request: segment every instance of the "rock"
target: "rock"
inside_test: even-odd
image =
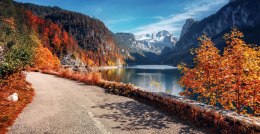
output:
[[[61,61],[62,65],[77,66],[85,66],[85,64],[79,59],[78,59],[73,55],[67,54],[69,55],[67,55],[63,57],[62,57]]]
[[[18,101],[18,94],[16,93],[14,93],[8,97],[7,100],[11,101],[15,101],[13,102]]]

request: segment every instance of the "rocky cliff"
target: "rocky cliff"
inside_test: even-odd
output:
[[[251,44],[260,44],[260,0],[231,0],[228,4],[223,7],[216,13],[202,20],[195,23],[187,30],[187,26],[184,26],[182,31],[184,31],[180,39],[177,43],[173,51],[164,55],[165,56],[161,57],[165,59],[164,63],[176,65],[183,61],[189,64],[193,63],[192,57],[189,52],[191,48],[194,48],[198,46],[197,38],[202,36],[205,33],[212,38],[216,45],[219,49],[223,49],[225,45],[223,38],[224,33],[228,32],[232,27],[236,27],[240,30],[245,33],[245,41]]]
[[[188,34],[189,30],[191,27],[195,22],[195,20],[191,18],[189,19],[187,19],[184,25],[183,25],[180,37],[181,39],[187,32]]]

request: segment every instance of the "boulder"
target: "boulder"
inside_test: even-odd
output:
[[[14,93],[8,97],[7,100],[11,101],[15,101],[13,102],[18,101],[18,94],[16,93]]]

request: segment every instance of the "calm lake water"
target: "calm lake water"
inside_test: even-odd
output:
[[[180,73],[177,67],[168,66],[164,65],[137,65],[135,66],[125,67],[116,69],[112,69],[106,70],[101,72],[103,78],[110,81],[114,81],[126,83],[131,83],[135,85],[136,86],[144,88],[146,91],[153,92],[161,92],[173,95],[175,95],[179,96],[179,94],[182,90],[182,89],[178,83],[180,77]]]

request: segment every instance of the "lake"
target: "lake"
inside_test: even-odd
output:
[[[179,96],[179,93],[183,90],[178,83],[179,81],[180,76],[180,72],[177,67],[175,67],[164,65],[135,65],[137,66],[121,67],[123,68],[112,69],[101,71],[102,77],[104,79],[111,81],[121,82],[126,83],[130,83],[142,88],[147,91],[152,92],[160,92],[169,94],[177,96]]]

